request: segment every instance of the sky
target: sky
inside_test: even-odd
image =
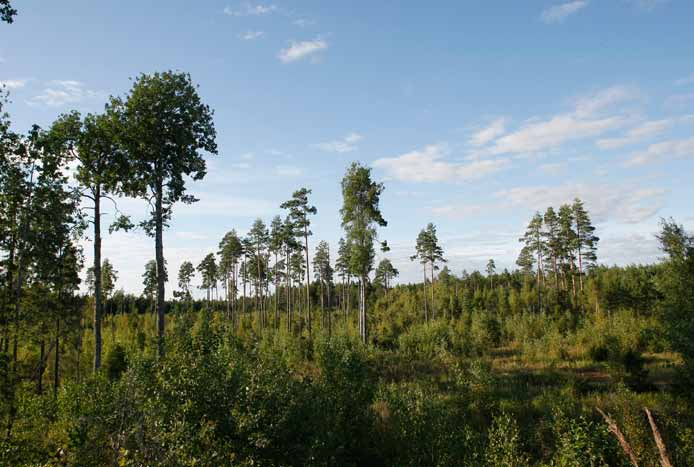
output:
[[[125,95],[138,74],[172,69],[190,73],[204,102],[214,109],[219,155],[208,155],[208,175],[188,188],[201,201],[191,206],[176,205],[164,242],[170,278],[167,295],[176,287],[175,275],[184,259],[197,264],[232,227],[244,234],[257,216],[269,222],[296,188],[309,187],[318,213],[312,220],[311,251],[320,239],[329,241],[334,255],[340,235],[341,179],[350,162],[359,161],[373,168],[373,178],[386,184],[380,207],[389,225],[378,232],[393,248],[387,255],[401,272],[400,282],[418,281],[421,267],[409,260],[417,233],[433,221],[453,273],[482,269],[491,257],[500,269],[513,267],[520,248],[518,240],[534,212],[581,197],[589,208],[599,235],[599,262],[610,265],[655,262],[661,257],[655,237],[660,218],[671,216],[691,230],[694,225],[692,174],[694,165],[694,2],[686,0],[462,1],[285,1],[243,2],[171,0],[102,2],[69,0],[59,2],[13,1],[19,12],[13,25],[0,24],[0,80],[12,94],[9,109],[15,130],[24,132],[34,123],[47,126],[64,111],[99,112],[109,95]],[[119,273],[118,287],[140,294],[145,263],[154,257],[154,242],[141,231],[105,236],[102,248]],[[138,221],[148,211],[141,201],[121,199],[118,207]],[[91,261],[91,241],[85,239],[85,261]]]

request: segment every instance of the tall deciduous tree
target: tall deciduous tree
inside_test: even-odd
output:
[[[384,185],[373,181],[371,177],[371,169],[355,162],[350,165],[342,181],[343,206],[341,210],[342,224],[346,234],[347,242],[351,245],[350,262],[350,269],[355,276],[359,277],[360,283],[360,317],[359,322],[360,336],[363,343],[367,341],[366,289],[369,274],[373,268],[375,254],[374,242],[377,238],[377,226],[385,227],[387,223],[380,210],[380,197],[384,189]]]
[[[304,241],[306,284],[306,311],[309,336],[311,336],[311,321],[310,298],[310,270],[308,237],[313,233],[309,230],[310,222],[309,215],[315,215],[317,212],[317,208],[309,203],[308,197],[313,191],[304,187],[294,192],[291,199],[283,203],[280,207],[288,210],[292,225],[295,231],[298,236],[303,236]]]
[[[177,202],[191,203],[197,200],[186,192],[186,176],[198,181],[206,175],[206,165],[202,152],[217,154],[216,135],[212,117],[213,112],[201,99],[188,74],[168,71],[149,75],[141,75],[135,79],[131,92],[123,99],[114,99],[114,107],[119,110],[121,127],[120,141],[129,163],[125,189],[131,194],[146,199],[151,205],[151,217],[142,224],[146,231],[155,238],[156,265],[159,270],[164,270],[163,230],[171,218],[173,205]],[[159,356],[164,355],[165,309],[165,283],[163,274],[158,274],[157,292],[158,344]]]

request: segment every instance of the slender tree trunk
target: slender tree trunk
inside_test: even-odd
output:
[[[94,270],[94,291],[95,295],[94,318],[93,326],[94,326],[95,349],[94,358],[94,372],[99,371],[101,364],[102,342],[102,293],[101,258],[101,237],[100,208],[101,188],[98,183],[93,191],[94,197],[94,260],[93,268]]]
[[[292,283],[291,285],[290,266],[290,255],[289,248],[287,248],[286,255],[286,263],[285,268],[286,272],[286,276],[285,280],[286,284],[286,296],[287,302],[286,306],[287,308],[287,330],[290,334],[292,329],[291,324],[291,291]]]
[[[432,316],[432,320],[436,320],[435,306],[435,302],[434,291],[435,287],[434,276],[434,264],[432,261],[431,266],[431,302]]]
[[[41,338],[40,345],[40,355],[36,390],[37,394],[41,395],[43,392],[43,384],[42,386],[45,363],[45,340]]]
[[[306,302],[307,324],[308,328],[309,338],[311,338],[312,329],[311,328],[311,321],[310,298],[310,268],[309,257],[308,234],[308,227],[306,223],[304,226],[305,252],[306,266]]]
[[[155,213],[155,246],[157,273],[156,311],[157,315],[158,345],[158,352],[160,359],[165,355],[165,345],[164,341],[165,337],[165,266],[163,250],[163,182],[158,179],[156,188]]]
[[[60,317],[56,318],[55,341],[55,348],[54,371],[53,394],[54,398],[57,398],[57,393],[59,385],[60,377],[59,379],[60,363]]]
[[[427,284],[426,267],[426,263],[422,263],[423,265],[423,287],[424,291],[423,295],[424,301],[424,308],[425,322],[428,322],[429,317],[428,312],[428,307],[427,303],[428,299],[427,294],[427,290],[426,282]]]
[[[366,305],[365,300],[366,302],[366,279],[363,275],[361,278],[362,287],[361,288],[361,298],[360,303],[362,320],[362,340],[363,344],[367,344],[367,334],[368,330],[367,326]]]

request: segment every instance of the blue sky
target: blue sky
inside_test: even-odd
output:
[[[244,232],[256,216],[269,221],[296,187],[310,187],[319,212],[314,220],[312,244],[323,238],[335,246],[339,237],[340,179],[350,161],[359,160],[373,167],[375,178],[387,184],[381,207],[390,225],[379,233],[394,247],[390,253],[405,282],[419,278],[419,268],[408,260],[418,231],[429,221],[436,223],[452,270],[481,268],[491,256],[499,267],[512,267],[519,250],[518,238],[534,211],[581,196],[597,222],[601,263],[619,264],[654,261],[660,256],[653,236],[660,216],[672,216],[690,228],[694,223],[691,180],[694,152],[694,3],[685,0],[358,2],[225,2],[221,1],[115,2],[22,0],[15,24],[0,26],[0,78],[11,91],[11,111],[16,130],[25,130],[34,122],[45,126],[67,110],[99,112],[108,94],[124,95],[137,73],[173,69],[189,72],[207,103],[214,109],[220,155],[210,159],[208,177],[190,188],[202,200],[194,206],[175,207],[172,227],[165,235],[165,251],[171,272],[187,259],[197,263],[231,227]],[[142,232],[105,237],[104,250],[120,272],[119,286],[140,293],[143,264],[154,255],[153,244]],[[122,200],[121,209],[140,219],[146,211],[140,201]],[[88,261],[91,244],[84,241]]]

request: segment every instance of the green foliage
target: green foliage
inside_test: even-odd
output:
[[[501,413],[495,417],[487,436],[488,440],[484,456],[487,466],[510,467],[526,467],[529,463],[529,457],[523,452],[518,425],[512,416],[506,413]]]

